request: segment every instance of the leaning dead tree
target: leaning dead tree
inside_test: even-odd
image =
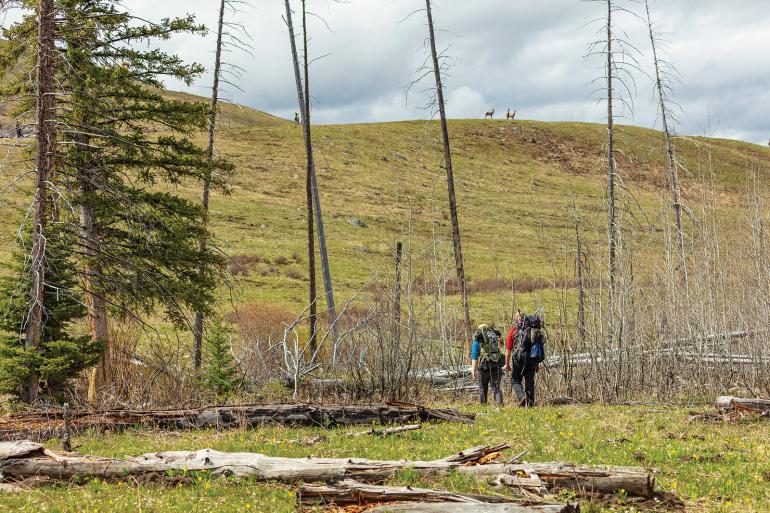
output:
[[[426,8],[432,64],[436,88],[436,100],[438,104],[444,149],[444,161],[447,181],[449,206],[452,229],[456,271],[463,312],[466,342],[470,344],[472,330],[469,309],[469,303],[462,250],[460,229],[457,208],[457,203],[454,184],[452,158],[447,123],[440,64],[436,46],[434,25],[430,0],[426,0]]]
[[[221,0],[219,8],[217,36],[215,50],[215,62],[214,66],[212,92],[210,102],[211,111],[209,120],[207,154],[209,162],[213,162],[219,95],[219,90],[221,70],[222,42],[225,8],[228,0]],[[202,345],[204,326],[204,313],[198,309],[195,313],[193,332],[194,338],[194,366],[197,370],[201,366],[202,352]],[[210,192],[211,188],[211,170],[208,170],[203,180],[202,205],[204,226],[208,226]],[[199,245],[201,253],[205,251],[207,241],[204,234],[200,239]],[[205,267],[201,264],[199,275],[206,272]]]
[[[331,321],[330,327],[334,341],[333,362],[336,363],[337,319],[336,310],[329,264],[327,247],[321,208],[317,177],[315,168],[312,138],[310,125],[309,90],[307,81],[303,91],[303,84],[297,48],[290,1],[285,0],[286,13],[285,18],[289,33],[298,102],[301,115],[307,162],[307,172],[309,176],[312,195],[313,210],[318,237],[319,249],[321,260],[326,299]],[[305,50],[305,78],[309,78],[307,55],[307,50]],[[303,0],[303,27],[305,24],[305,4]],[[305,48],[307,48],[307,33],[305,29],[304,34]],[[312,229],[308,220],[308,228],[309,234]],[[314,299],[311,304],[315,304]]]
[[[676,269],[681,277],[682,284],[686,323],[690,337],[694,334],[691,320],[692,314],[689,277],[687,265],[684,230],[682,220],[682,209],[681,196],[671,123],[674,117],[668,106],[668,99],[671,93],[671,82],[676,72],[672,65],[658,56],[659,39],[655,30],[648,0],[645,0],[646,19],[653,58],[655,88],[658,98],[658,108],[660,116],[664,140],[664,145],[674,220],[678,265]]]
[[[30,271],[31,277],[30,306],[26,326],[25,351],[36,351],[41,341],[45,313],[44,298],[45,271],[47,198],[49,177],[51,173],[56,134],[55,113],[56,102],[54,80],[56,61],[55,34],[55,9],[54,0],[40,0],[38,22],[38,44],[36,78],[36,88],[37,124],[34,211]],[[23,384],[20,396],[26,403],[36,400],[39,388],[39,376],[32,372]]]

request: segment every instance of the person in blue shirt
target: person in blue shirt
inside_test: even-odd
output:
[[[474,336],[471,354],[471,370],[473,379],[478,381],[479,387],[479,399],[481,404],[486,404],[488,391],[491,385],[492,393],[495,401],[499,406],[503,406],[503,396],[501,388],[504,361],[505,359],[501,350],[501,333],[491,325],[480,325]]]

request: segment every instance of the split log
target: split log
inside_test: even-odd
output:
[[[389,504],[367,510],[367,513],[579,513],[579,508],[575,505],[537,505],[515,504],[478,504],[456,503],[424,503],[402,502]]]
[[[387,403],[380,405],[328,405],[288,404],[223,406],[192,409],[147,411],[139,410],[115,410],[70,412],[70,422],[73,432],[79,432],[89,429],[122,429],[134,427],[165,429],[169,430],[210,428],[215,427],[220,429],[250,427],[273,423],[296,425],[315,425],[319,426],[387,424],[415,421],[423,422],[440,421],[472,423],[476,415],[447,408],[432,408],[406,403]],[[0,441],[26,439],[43,440],[60,435],[64,422],[64,414],[59,411],[12,416],[0,418]]]
[[[384,437],[390,435],[410,431],[422,429],[420,424],[415,424],[413,425],[408,425],[400,426],[378,430],[374,428],[368,431],[364,431],[360,432],[352,433],[353,436],[363,436],[367,435]]]
[[[439,511],[443,512],[466,511],[476,511],[490,504],[515,506],[519,509],[495,509],[490,511],[514,511],[526,513],[545,512],[564,512],[575,511],[569,506],[539,504],[533,501],[519,500],[507,497],[456,493],[440,490],[406,487],[382,486],[370,485],[351,480],[326,484],[302,484],[297,491],[297,501],[300,506],[323,504],[332,504],[336,506],[361,505],[388,503],[381,511],[395,511],[392,503],[401,503],[401,511]],[[420,507],[429,503],[442,504],[444,509],[423,510],[413,508],[419,503]],[[457,509],[458,504],[474,509]],[[547,509],[539,508],[544,505]]]
[[[495,477],[500,475],[521,476],[527,476],[541,480],[549,490],[556,488],[568,489],[581,492],[615,493],[622,489],[630,496],[645,497],[650,497],[654,494],[655,471],[637,467],[604,467],[577,465],[572,465],[564,463],[521,463],[519,464],[492,464],[473,466],[464,466],[457,469],[460,473],[477,476],[488,476]]]
[[[427,461],[382,461],[361,459],[301,458],[271,457],[254,453],[229,453],[210,450],[158,452],[125,459],[99,457],[75,454],[58,454],[47,450],[40,444],[12,442],[0,443],[0,454],[9,454],[6,458],[0,459],[0,474],[8,478],[21,479],[33,476],[40,476],[61,480],[92,477],[108,480],[118,480],[129,476],[161,474],[171,471],[198,471],[205,470],[216,476],[250,477],[260,481],[276,481],[285,483],[331,481],[355,478],[360,480],[377,481],[393,476],[397,472],[406,469],[444,473],[482,460],[489,455],[505,449],[506,445],[493,447],[483,446],[470,449],[441,460]]]
[[[736,410],[749,410],[758,413],[766,412],[770,411],[770,399],[750,398],[741,398],[729,396],[719,396],[716,401],[716,406],[717,410],[724,412]]]
[[[573,466],[561,463],[486,464],[474,465],[489,460],[490,456],[508,448],[507,444],[495,447],[483,446],[470,449],[440,460],[424,461],[384,461],[349,458],[299,458],[271,457],[254,453],[229,453],[210,450],[158,452],[127,459],[106,458],[74,454],[59,454],[46,450],[42,445],[29,442],[7,442],[0,445],[0,471],[3,476],[16,479],[38,476],[62,480],[91,477],[109,480],[119,480],[128,476],[161,474],[171,471],[196,471],[205,470],[216,476],[250,477],[260,481],[276,481],[285,483],[338,481],[348,479],[373,483],[379,483],[406,469],[421,475],[445,474],[454,471],[469,475],[493,478],[503,474],[521,477],[538,478],[548,488],[565,488],[581,491],[613,493],[623,489],[631,496],[651,497],[654,487],[654,474],[641,468]]]

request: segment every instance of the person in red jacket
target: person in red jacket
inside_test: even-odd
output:
[[[517,347],[517,336],[524,313],[518,309],[514,319],[514,323],[509,331],[506,338],[506,353],[504,370],[512,372],[512,388],[515,393],[517,402],[522,406],[534,406],[535,394],[535,375],[538,371],[539,365],[530,361],[526,349],[521,347]]]

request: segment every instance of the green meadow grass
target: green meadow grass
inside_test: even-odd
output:
[[[467,272],[470,279],[543,277],[566,273],[565,258],[575,243],[571,205],[576,204],[583,228],[585,245],[600,265],[605,235],[605,128],[599,124],[516,121],[451,120],[449,126],[453,147],[457,196]],[[452,261],[451,238],[439,131],[436,122],[409,121],[401,122],[313,127],[321,198],[328,241],[332,275],[339,304],[352,296],[375,275],[390,270],[396,241],[403,241],[414,257],[417,275],[428,271],[434,251],[443,265]],[[222,288],[220,308],[224,314],[247,302],[276,303],[298,313],[306,303],[307,292],[304,156],[301,129],[292,123],[242,106],[224,105],[216,150],[236,163],[229,194],[214,193],[211,204],[211,226],[220,246],[231,256],[259,256],[261,261],[236,282],[234,294]],[[617,133],[619,173],[627,189],[623,202],[636,214],[636,230],[643,235],[638,250],[638,272],[654,268],[662,260],[651,233],[661,228],[669,194],[659,131],[620,125]],[[685,198],[697,206],[702,191],[698,177],[713,171],[718,194],[719,218],[726,226],[737,218],[747,169],[755,162],[770,168],[770,149],[736,141],[692,137],[678,140],[677,151],[686,171],[681,171]],[[0,208],[0,262],[9,260],[18,226],[30,202],[31,180],[24,179],[5,191]],[[2,182],[6,185],[25,168],[17,150],[3,163]],[[472,302],[474,319],[490,318],[498,306],[483,299]],[[186,184],[176,191],[191,198],[199,198],[199,185]],[[350,223],[355,218],[365,222],[365,229]],[[170,92],[184,100],[192,96]]]
[[[659,468],[657,489],[673,493],[686,502],[688,512],[763,513],[770,510],[770,423],[707,424],[687,420],[687,408],[664,406],[634,407],[573,406],[536,408],[531,411],[507,407],[502,410],[472,406],[479,415],[474,425],[430,424],[417,431],[386,438],[350,437],[348,432],[367,428],[295,428],[273,427],[223,432],[147,433],[131,431],[115,434],[80,436],[75,439],[81,453],[118,457],[162,450],[192,450],[206,447],[224,451],[244,451],[292,457],[360,457],[378,459],[438,459],[470,446],[506,442],[513,445],[510,455],[526,450],[527,461],[561,461],[590,464],[633,465]],[[118,483],[95,481],[79,484],[48,486],[24,492],[0,496],[0,510],[26,512],[175,512],[238,511],[295,512],[294,488],[288,486],[215,478],[199,473],[187,475],[186,483],[144,484],[131,480]],[[461,492],[496,493],[487,483],[456,476],[424,480],[405,472],[392,483],[443,488]],[[583,512],[636,512],[619,498],[614,503],[602,506],[583,503]],[[328,439],[308,448],[289,441],[324,435]]]

